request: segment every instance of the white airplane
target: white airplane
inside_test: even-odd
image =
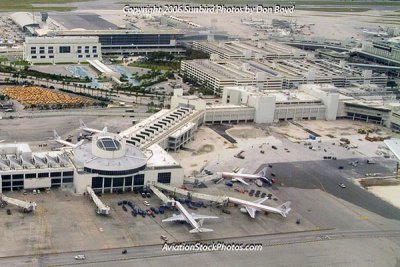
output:
[[[380,32],[373,31],[363,30],[363,32],[364,34],[373,36],[378,37],[387,37],[388,35],[389,34],[383,31],[378,31]]]
[[[221,173],[222,177],[227,178],[232,178],[233,183],[234,182],[238,182],[242,183],[246,185],[250,185],[243,179],[253,180],[260,179],[271,185],[274,183],[274,179],[266,177],[266,173],[267,167],[262,170],[257,174],[247,174],[243,173],[244,169],[245,168],[241,168],[238,172],[234,173],[235,172],[223,172]]]
[[[281,216],[286,217],[291,210],[290,206],[291,202],[289,201],[275,208],[261,204],[268,199],[268,197],[257,200],[253,202],[252,201],[248,201],[236,198],[231,198],[230,196],[228,201],[239,205],[243,206],[240,210],[240,211],[245,213],[246,211],[250,216],[251,218],[255,218],[256,211],[263,211],[280,214]]]
[[[175,201],[175,206],[177,207],[181,214],[179,215],[173,214],[173,216],[169,218],[162,220],[162,222],[168,222],[185,221],[190,224],[193,228],[193,229],[189,231],[191,233],[195,233],[210,232],[214,231],[212,229],[202,228],[203,223],[205,219],[215,219],[219,218],[215,216],[199,215],[198,215],[194,213],[189,213],[182,205],[179,201]],[[199,220],[198,222],[196,221]]]
[[[56,131],[55,130],[53,131],[54,135],[54,141],[55,141],[60,144],[70,147],[74,148],[78,147],[83,144],[84,140],[82,140],[75,144],[72,143],[64,140],[60,137]]]
[[[108,131],[107,127],[105,127],[101,130],[96,129],[87,127],[87,126],[82,120],[78,120],[80,121],[80,129],[85,132],[90,133],[106,133]]]

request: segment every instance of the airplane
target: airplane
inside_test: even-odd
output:
[[[255,218],[256,211],[263,211],[280,214],[281,216],[286,217],[288,217],[287,216],[291,210],[290,206],[291,202],[289,201],[274,208],[274,207],[267,206],[262,204],[264,202],[268,199],[268,197],[257,200],[253,202],[240,199],[234,198],[229,197],[229,202],[244,206],[240,209],[240,211],[245,213],[247,212],[250,216],[251,218]]]
[[[162,220],[162,222],[168,222],[185,221],[190,224],[190,225],[194,228],[188,232],[192,233],[197,233],[210,232],[214,231],[212,229],[202,228],[205,219],[215,219],[219,218],[215,216],[199,215],[198,215],[194,213],[189,213],[182,205],[179,201],[175,201],[175,206],[177,207],[181,214],[179,215],[173,214],[173,216],[169,218]],[[199,220],[198,222],[196,221]]]
[[[56,141],[58,143],[69,147],[76,148],[83,144],[84,140],[79,141],[78,143],[74,144],[70,142],[63,140],[62,139],[58,134],[55,129],[54,131],[53,129],[54,136],[54,140],[52,141]]]
[[[363,33],[366,35],[370,35],[376,37],[387,37],[388,35],[389,34],[383,31],[378,31],[380,32],[373,31],[363,30]]]
[[[79,120],[80,124],[80,129],[85,132],[93,134],[94,133],[106,133],[108,131],[107,127],[105,127],[101,130],[96,129],[87,127],[87,125],[81,120]]]
[[[275,181],[271,178],[266,177],[266,173],[267,167],[266,167],[257,174],[247,174],[243,173],[244,169],[245,168],[241,168],[238,172],[235,173],[231,172],[223,172],[221,173],[222,177],[231,177],[233,182],[238,182],[242,183],[246,185],[250,185],[244,179],[254,180],[255,179],[260,179],[270,185],[272,185]]]

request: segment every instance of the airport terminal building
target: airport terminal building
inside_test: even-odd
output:
[[[108,133],[100,133],[93,136],[92,140],[76,147],[61,148],[61,151],[32,152],[28,144],[21,143],[0,145],[0,173],[1,191],[16,191],[24,189],[70,188],[79,194],[86,192],[86,187],[90,186],[96,192],[106,193],[131,191],[135,188],[142,187],[150,181],[154,181],[179,186],[183,183],[183,169],[166,151],[156,144],[142,151],[131,144],[127,143],[125,139],[116,134]]]
[[[101,46],[97,37],[26,37],[23,48],[23,56],[24,60],[34,63],[75,63],[84,62],[90,60],[102,59]]]

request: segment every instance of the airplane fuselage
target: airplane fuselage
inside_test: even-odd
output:
[[[175,205],[178,209],[182,215],[185,219],[187,223],[188,223],[195,229],[199,229],[200,227],[199,223],[195,220],[192,216],[182,205],[179,201],[175,201]]]
[[[282,213],[279,209],[261,204],[255,203],[253,202],[240,199],[231,197],[230,198],[229,196],[228,201],[236,204],[245,206],[258,210],[270,212],[275,213],[282,215]]]

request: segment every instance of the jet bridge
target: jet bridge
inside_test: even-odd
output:
[[[154,185],[150,184],[149,187],[153,192],[158,197],[160,198],[162,202],[168,206],[175,206],[175,200],[171,199],[164,195],[161,191],[157,189]]]
[[[222,204],[226,204],[228,201],[228,197],[224,196],[216,196],[199,193],[193,192],[179,188],[164,184],[154,182],[153,185],[159,189],[163,189],[168,191],[186,196],[190,198],[195,198],[204,200],[218,203]]]
[[[2,194],[1,199],[2,201],[19,207],[23,209],[24,212],[33,212],[35,209],[37,205],[35,202],[29,202],[20,200],[13,198],[7,197],[3,195]]]
[[[98,197],[90,186],[87,186],[87,192],[90,196],[94,203],[96,204],[97,208],[96,212],[99,214],[104,215],[109,215],[110,207],[104,204]]]

